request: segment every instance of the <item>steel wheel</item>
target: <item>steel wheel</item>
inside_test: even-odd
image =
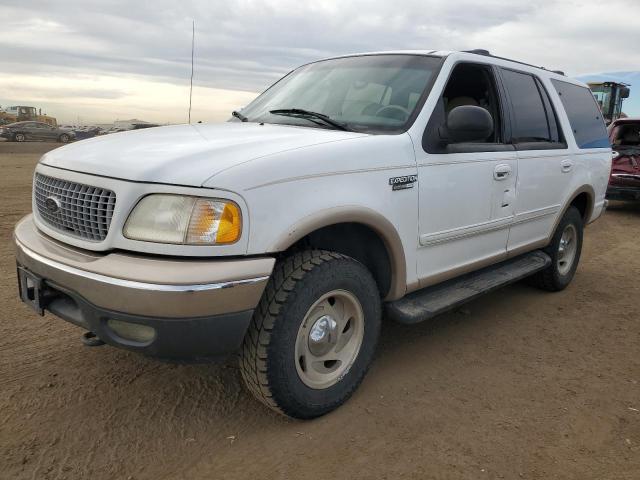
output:
[[[305,419],[315,418],[328,413],[347,401],[364,378],[373,358],[381,327],[381,297],[376,283],[371,273],[363,264],[352,258],[336,252],[309,249],[295,252],[277,262],[259,305],[256,309],[245,336],[240,354],[240,367],[245,384],[257,399],[275,411],[294,418]]]
[[[361,304],[353,294],[344,290],[334,290],[324,295],[313,304],[306,314],[298,332],[295,349],[295,358],[297,373],[304,384],[313,389],[325,389],[335,384],[347,373],[354,362],[361,347],[364,335],[364,316]]]
[[[569,272],[573,265],[577,250],[577,232],[575,226],[572,224],[568,224],[564,230],[561,237],[558,248],[557,263],[558,272],[562,275],[566,275]]]

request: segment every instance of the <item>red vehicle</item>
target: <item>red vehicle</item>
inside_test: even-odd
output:
[[[609,137],[612,145],[613,153],[612,169],[606,197],[613,200],[633,200],[640,201],[640,118],[622,118],[612,122],[609,128]]]

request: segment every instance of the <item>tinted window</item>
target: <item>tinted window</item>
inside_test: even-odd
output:
[[[605,148],[610,146],[603,118],[590,89],[562,81],[553,79],[551,81],[559,95],[570,122],[578,147],[582,149],[589,148]]]
[[[547,91],[546,89],[539,79],[536,79],[536,83],[541,94],[548,121],[550,136],[552,142],[564,142],[564,138],[554,109]]]
[[[553,141],[545,108],[535,78],[531,75],[503,69],[502,73],[506,88],[511,102],[513,113],[512,138],[514,143],[526,142]]]

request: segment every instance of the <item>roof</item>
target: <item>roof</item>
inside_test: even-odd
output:
[[[551,70],[544,67],[530,64],[520,61],[493,55],[488,50],[480,49],[475,49],[471,50],[464,50],[460,51],[450,50],[404,50],[378,51],[355,53],[326,58],[321,60],[326,60],[338,58],[346,58],[355,56],[376,55],[388,54],[391,55],[422,55],[439,57],[443,58],[453,55],[467,56],[489,58],[496,60],[496,65],[505,62],[540,70],[541,70],[551,75],[555,75],[559,77],[569,80],[564,73],[558,70]],[[582,84],[582,82],[571,81],[573,82]]]

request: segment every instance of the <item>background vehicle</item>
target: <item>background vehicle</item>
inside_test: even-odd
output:
[[[146,129],[97,138],[48,152],[37,165],[34,181],[34,213],[16,225],[15,238],[21,299],[41,314],[47,310],[92,332],[101,342],[155,356],[201,358],[239,353],[244,382],[257,399],[276,411],[296,418],[312,418],[329,412],[347,400],[362,381],[373,359],[384,310],[392,320],[407,324],[418,323],[501,286],[529,277],[543,290],[560,291],[570,285],[580,260],[584,226],[603,214],[612,153],[602,115],[588,86],[560,74],[481,52],[424,52],[351,55],[312,63],[297,68],[222,125],[191,124]]]
[[[609,127],[609,135],[613,150],[612,170],[607,194],[607,198],[615,200],[633,200],[640,201],[640,118],[626,118],[615,120]]]
[[[52,126],[57,126],[57,122],[55,118],[42,113],[41,110],[37,111],[35,107],[25,106],[10,106],[1,111],[0,112],[0,124],[6,124],[30,120],[45,123]]]
[[[618,82],[608,81],[606,82],[590,82],[588,84],[600,106],[606,123],[608,124],[624,115],[622,111],[622,106],[624,99],[628,98],[630,94],[629,84]]]
[[[73,131],[60,128],[40,122],[24,121],[26,122],[17,122],[0,127],[0,137],[13,141],[19,142],[30,141],[57,141],[62,143],[66,143],[76,138]]]

